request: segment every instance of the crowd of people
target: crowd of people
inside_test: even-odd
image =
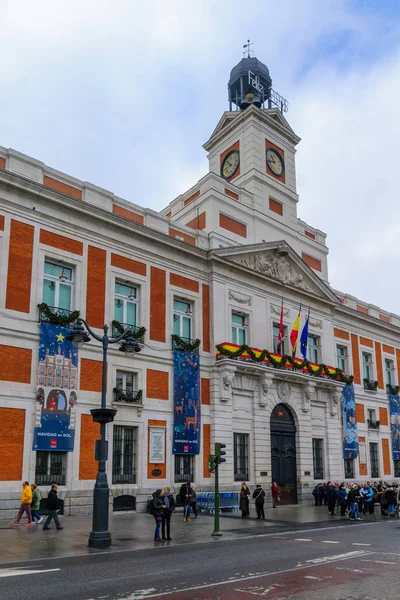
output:
[[[154,538],[154,542],[171,541],[171,518],[176,506],[176,502],[174,496],[171,492],[170,486],[165,488],[156,490],[153,494],[148,507],[148,512],[153,515],[156,523]],[[191,522],[191,513],[193,512],[194,518],[197,518],[196,492],[189,481],[182,485],[178,494],[180,502],[183,506],[183,522]]]
[[[315,506],[327,506],[330,515],[335,516],[335,509],[340,510],[340,516],[348,516],[350,520],[362,520],[361,514],[366,515],[373,515],[375,511],[375,505],[379,504],[382,517],[395,517],[396,506],[400,506],[400,486],[394,482],[390,484],[381,480],[378,482],[366,482],[361,484],[341,482],[340,484],[335,482],[320,483],[315,486],[312,492],[315,502]]]
[[[41,494],[37,484],[30,485],[28,481],[24,481],[22,485],[22,491],[20,501],[21,502],[18,514],[16,520],[11,523],[14,525],[19,525],[22,517],[26,513],[27,521],[24,525],[29,528],[36,523],[40,524],[43,520],[39,513],[41,497]],[[59,522],[58,513],[58,486],[54,483],[48,493],[47,501],[48,515],[43,527],[43,530],[49,530],[51,521],[54,520],[57,529],[62,530],[63,528]]]

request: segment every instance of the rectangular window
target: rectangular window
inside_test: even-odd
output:
[[[346,372],[347,370],[347,358],[348,354],[347,347],[345,346],[340,345],[336,345],[336,364],[339,369]]]
[[[310,362],[318,364],[319,360],[320,338],[316,336],[308,336],[308,340],[307,357]]]
[[[312,439],[313,449],[313,457],[314,475],[314,479],[324,479],[323,460],[323,439]]]
[[[42,301],[51,307],[67,311],[71,311],[72,303],[73,279],[73,270],[61,264],[56,264],[46,260],[44,264],[43,294]]]
[[[194,480],[194,471],[193,467],[194,463],[193,455],[183,455],[175,454],[175,483],[183,483],[188,481],[193,482]]]
[[[273,349],[275,353],[278,353],[278,339],[280,326],[279,323],[274,323],[273,326]],[[286,347],[287,332],[287,328],[288,327],[284,326],[283,331],[283,337],[281,342],[281,346],[279,354],[286,354],[287,346]]]
[[[183,338],[190,339],[192,338],[192,304],[189,302],[184,300],[174,299],[173,310],[173,333],[178,336]]]
[[[248,450],[249,438],[248,434],[234,433],[234,481],[249,481],[249,471]]]
[[[369,380],[367,381],[371,381],[373,380],[372,373],[372,355],[369,353],[363,352],[362,354],[363,374],[363,378]]]
[[[368,417],[367,416],[368,422],[373,424],[376,423],[376,410],[374,409],[367,409]]]
[[[394,385],[394,361],[386,358],[385,361],[385,383],[388,385]]]
[[[369,443],[370,454],[371,472],[370,470],[371,478],[378,478],[379,476],[379,465],[378,444],[376,443]]]
[[[232,343],[239,345],[247,344],[247,321],[245,316],[237,313],[232,313]]]
[[[400,478],[400,460],[395,460],[394,463],[394,477],[398,478],[399,476]]]
[[[354,477],[354,460],[352,459],[344,459],[344,463],[345,479],[353,479]]]
[[[35,483],[38,485],[50,485],[54,483],[61,485],[65,485],[66,481],[66,468],[67,452],[47,451],[36,451]]]
[[[132,427],[114,425],[113,432],[113,450],[112,473],[112,484],[132,484],[136,483],[136,464],[137,442],[137,427]]]
[[[116,375],[116,384],[115,386],[118,392],[122,392],[122,394],[115,394],[115,399],[118,401],[133,401],[136,396],[138,389],[137,373],[128,372],[117,370]]]
[[[138,317],[139,289],[128,284],[124,284],[117,281],[115,283],[114,306],[114,320],[118,321],[123,324],[126,325],[136,326]]]

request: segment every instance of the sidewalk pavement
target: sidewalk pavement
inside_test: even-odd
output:
[[[91,527],[91,517],[59,517],[64,530],[57,531],[52,521],[51,530],[43,531],[42,524],[29,527],[23,525],[26,520],[25,514],[19,526],[11,525],[10,521],[0,520],[0,564],[48,558],[87,555],[107,552],[146,549],[162,546],[153,542],[155,523],[151,515],[142,513],[123,513],[110,515],[110,529],[112,536],[112,547],[107,550],[99,550],[88,548],[87,543]],[[251,506],[251,517],[243,520],[240,513],[223,513],[220,528],[223,533],[223,539],[235,539],[248,535],[264,533],[272,533],[292,526],[298,528],[302,525],[348,521],[346,517],[328,516],[327,507],[301,506],[282,506],[275,509],[265,509],[265,521],[255,519],[254,506]],[[213,515],[203,514],[188,523],[183,523],[183,513],[178,509],[173,515],[171,521],[171,533],[172,541],[163,544],[172,546],[213,541],[217,542],[219,538],[213,538],[211,534],[213,530]],[[381,518],[377,506],[375,518]]]

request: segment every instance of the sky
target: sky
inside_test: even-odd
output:
[[[0,145],[16,149],[70,175],[95,184],[140,205],[159,211],[209,171],[203,143],[208,139],[224,110],[228,110],[227,85],[231,68],[242,58],[243,45],[250,37],[256,56],[269,67],[274,89],[289,100],[288,121],[302,140],[297,148],[298,217],[328,234],[330,284],[337,289],[400,315],[400,251],[399,139],[400,135],[400,2],[396,0],[262,0],[247,2],[236,0],[69,0],[63,3],[52,0],[0,0]]]

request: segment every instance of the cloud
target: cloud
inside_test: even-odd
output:
[[[1,50],[0,144],[18,149],[66,173],[102,186],[130,200],[158,211],[207,172],[206,154],[202,148],[227,105],[226,86],[231,68],[241,59],[242,45],[250,35],[257,55],[270,69],[275,89],[290,100],[289,121],[302,138],[297,155],[300,217],[327,232],[330,249],[330,281],[337,288],[396,312],[397,281],[398,209],[396,144],[400,126],[395,104],[399,89],[399,37],[400,19],[395,7],[343,0],[282,0],[278,5],[270,1],[251,6],[239,0],[169,0],[114,0],[69,0],[68,4],[45,0],[0,0]]]

